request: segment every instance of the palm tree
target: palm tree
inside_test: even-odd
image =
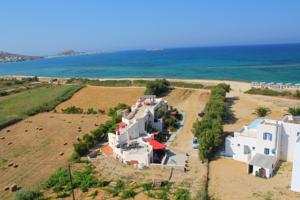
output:
[[[269,108],[265,107],[258,107],[257,109],[256,107],[255,114],[258,115],[260,117],[264,117],[271,113],[271,110]]]

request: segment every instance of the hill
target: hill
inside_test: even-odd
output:
[[[0,51],[0,63],[13,62],[17,62],[31,60],[40,59],[44,57],[39,56],[31,56],[16,54]]]

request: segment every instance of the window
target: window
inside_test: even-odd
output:
[[[270,151],[268,148],[264,148],[264,153],[265,155],[269,155]]]
[[[238,147],[240,147],[240,144],[238,144]]]
[[[297,138],[300,134],[300,132],[298,132],[297,134]]]
[[[255,147],[252,147],[252,150],[255,150]]]
[[[263,132],[263,140],[267,140],[272,141],[272,133],[265,132],[264,134]]]

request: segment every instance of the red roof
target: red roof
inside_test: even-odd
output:
[[[166,147],[166,146],[155,140],[147,140],[147,141],[153,148],[153,150],[158,150],[167,148]]]
[[[121,122],[117,124],[117,131],[119,131],[121,129],[126,127],[128,125],[126,124],[127,123]]]

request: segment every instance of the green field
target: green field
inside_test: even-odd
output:
[[[0,99],[0,129],[19,120],[35,114],[41,112],[53,110],[55,106],[64,101],[70,98],[73,94],[79,90],[83,86],[75,85],[61,85],[57,86],[50,86],[42,87],[25,91],[14,95],[9,96],[3,99]]]

